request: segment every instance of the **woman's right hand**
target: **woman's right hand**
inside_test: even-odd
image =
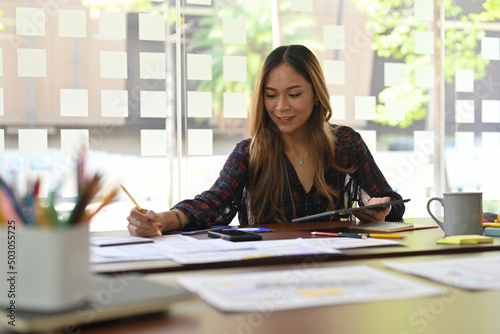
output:
[[[173,211],[169,211],[158,213],[156,213],[152,210],[140,210],[135,207],[131,209],[130,214],[127,218],[128,222],[129,222],[127,227],[129,231],[130,235],[144,237],[148,237],[158,235],[156,231],[152,226],[152,223],[156,225],[160,231],[164,231],[177,230],[181,229],[177,216]],[[186,217],[182,212],[177,210],[177,212],[183,220],[183,227],[188,222]]]
[[[127,218],[128,222],[129,222],[127,227],[131,235],[136,236],[144,237],[148,237],[158,235],[157,231],[153,228],[152,224],[155,224],[160,231],[163,231],[164,229],[163,219],[161,214],[157,214],[151,210],[140,210],[134,207]]]

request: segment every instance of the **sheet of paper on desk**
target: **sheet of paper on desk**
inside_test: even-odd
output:
[[[470,258],[459,258],[413,262],[408,262],[388,261],[384,263],[388,268],[426,278],[455,287],[471,290],[481,290],[500,289],[500,256],[482,257],[477,256]]]
[[[341,249],[381,246],[385,246],[402,245],[398,242],[393,240],[375,239],[369,238],[365,239],[353,238],[300,238],[296,239],[270,240],[232,243],[224,240],[223,243],[229,243],[234,245],[232,249],[217,250],[200,252],[193,250],[184,253],[180,252],[173,253],[171,258],[176,262],[182,264],[206,263],[215,262],[233,261],[260,258],[283,256],[293,256],[317,254],[330,254],[341,253]]]
[[[261,258],[284,256],[292,256],[318,254],[327,254],[340,253],[339,249],[329,248],[322,248],[307,242],[314,239],[298,239],[272,240],[253,242],[240,242],[234,243],[220,239],[215,239],[226,243],[230,243],[236,246],[232,249],[225,249],[224,251],[216,250],[205,252],[198,252],[194,251],[182,253],[173,254],[172,259],[176,262],[182,264],[204,263],[232,261]]]
[[[180,235],[174,235],[161,238],[154,238],[155,243],[120,246],[91,247],[91,264],[116,262],[150,260],[162,260],[169,259],[181,264],[194,264],[232,261],[279,256],[294,256],[314,254],[327,254],[340,253],[340,249],[380,246],[386,246],[401,245],[397,241],[380,239],[338,238],[317,238],[274,240],[269,240],[254,242],[232,242],[220,239],[199,240],[191,237]]]
[[[101,263],[124,262],[130,261],[153,260],[159,260],[170,259],[169,253],[164,251],[159,247],[162,243],[156,241],[161,240],[167,244],[188,243],[198,240],[192,237],[180,235],[167,235],[169,236],[157,237],[152,238],[153,243],[139,244],[134,244],[115,246],[100,247],[96,246],[90,246],[90,263],[96,264]]]
[[[366,266],[347,266],[332,268],[314,268],[297,271],[290,270],[244,273],[230,275],[196,276],[179,276],[178,283],[191,292],[196,293],[209,304],[222,311],[229,312],[260,312],[264,309],[277,311],[290,309],[377,301],[438,295],[444,294],[446,290],[417,282],[407,278],[403,278],[384,271]]]

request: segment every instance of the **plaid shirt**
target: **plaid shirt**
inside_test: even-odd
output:
[[[238,143],[228,158],[218,178],[210,190],[204,192],[191,200],[184,200],[173,207],[180,210],[189,217],[190,223],[184,228],[189,229],[204,228],[211,225],[229,225],[237,212],[240,224],[244,225],[258,223],[272,223],[272,221],[256,222],[249,215],[249,157],[250,138]],[[335,157],[336,163],[343,168],[356,167],[355,171],[348,175],[330,169],[325,176],[327,184],[340,192],[339,200],[334,209],[340,209],[352,206],[355,201],[362,205],[361,192],[366,193],[370,197],[382,197],[389,196],[393,200],[401,199],[400,195],[391,188],[375,162],[367,146],[359,134],[350,127],[333,125],[337,130],[336,134],[337,138]],[[290,161],[286,159],[289,179],[296,212],[294,217],[291,203],[285,204],[284,211],[288,222],[295,218],[325,212],[328,208],[327,198],[319,194],[314,185],[308,193],[306,193]],[[397,220],[402,218],[405,209],[404,204],[394,205],[386,220]],[[318,222],[329,218],[318,218]]]

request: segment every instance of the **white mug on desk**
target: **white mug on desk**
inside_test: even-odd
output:
[[[455,235],[465,235],[469,234],[482,235],[483,231],[482,193],[470,192],[457,192],[453,193],[444,193],[442,198],[435,197],[430,199],[427,204],[427,210],[432,218],[434,219],[443,230],[446,236]],[[439,201],[444,208],[444,222],[434,216],[430,209],[430,205],[433,200]]]

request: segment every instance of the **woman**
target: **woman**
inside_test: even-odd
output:
[[[132,235],[149,236],[156,233],[149,223],[154,222],[161,231],[204,228],[211,225],[228,225],[238,211],[239,224],[262,224],[275,222],[286,223],[295,218],[352,206],[354,200],[364,205],[381,203],[402,198],[399,194],[394,192],[375,163],[371,154],[359,134],[349,127],[329,124],[332,113],[329,93],[320,64],[311,51],[302,45],[279,46],[269,54],[264,64],[254,92],[251,126],[251,138],[238,143],[226,162],[218,179],[210,189],[191,200],[185,200],[177,204],[169,211],[157,213],[150,210],[145,213],[132,209],[128,218],[128,229]],[[401,219],[404,212],[404,204],[385,207],[381,210],[366,210],[355,212],[356,217],[364,222]],[[361,200],[363,193],[370,199],[365,203]]]

